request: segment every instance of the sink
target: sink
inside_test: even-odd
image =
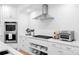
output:
[[[42,38],[47,39],[54,38],[52,36],[40,35],[35,35],[32,37]]]

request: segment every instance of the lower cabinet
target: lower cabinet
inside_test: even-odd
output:
[[[48,43],[49,47],[48,48],[48,54],[51,55],[58,55],[63,54],[63,51],[59,48],[56,47],[56,43]]]
[[[67,45],[59,43],[49,43],[48,54],[51,55],[78,55],[79,53],[79,48],[72,46]]]
[[[21,49],[23,49],[27,51],[28,51],[28,53],[39,55],[45,55],[43,54],[48,55],[79,55],[79,47],[74,46],[70,46],[70,45],[56,42],[51,42],[39,39],[31,37],[27,37],[23,40],[24,41],[20,43],[22,44],[19,44]]]
[[[29,51],[29,39],[24,39],[22,43],[21,41],[20,48],[18,49],[23,49],[25,51]]]
[[[74,53],[64,50],[54,47],[51,49],[53,50],[49,49],[48,54],[51,55],[72,55]]]
[[[28,49],[31,54],[40,55],[48,55],[48,47],[47,43],[49,42],[41,41],[41,38],[40,40],[36,38],[28,38],[27,40],[29,41],[28,45],[29,47],[28,48],[30,49]]]

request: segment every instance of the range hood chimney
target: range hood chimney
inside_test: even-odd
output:
[[[54,17],[52,17],[49,15],[48,14],[48,4],[43,4],[42,7],[42,14],[34,18],[35,19],[46,20],[50,19],[54,19]]]

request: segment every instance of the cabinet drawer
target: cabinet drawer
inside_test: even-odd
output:
[[[52,47],[48,52],[49,55],[72,55],[73,53],[72,52],[61,49],[60,48]]]
[[[61,44],[60,47],[65,50],[75,52],[79,50],[79,48],[75,47],[76,46],[65,45]]]
[[[54,47],[50,47],[48,50],[49,55],[73,55],[77,53],[73,53],[72,51],[65,50],[60,48]]]
[[[63,49],[56,51],[60,54],[58,55],[74,55],[74,53],[70,51],[62,50]]]
[[[78,47],[68,45],[59,43],[52,43],[52,47],[54,47],[64,50],[69,51],[74,53],[78,53],[79,49]]]
[[[53,45],[51,46],[57,48],[62,49],[61,44],[57,43],[52,42],[54,43],[50,44]]]

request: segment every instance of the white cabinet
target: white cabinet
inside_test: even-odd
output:
[[[59,44],[53,43],[48,42],[50,43],[47,45],[49,45],[48,50],[48,54],[51,55],[58,55],[63,54],[63,53],[62,49],[58,48],[57,45]]]
[[[36,54],[40,55],[42,51],[43,54],[47,54],[48,53],[47,48],[48,50],[48,46],[47,43],[49,42],[44,41],[43,42],[41,38],[30,37],[27,37],[27,39],[29,42],[28,41],[28,46],[29,50],[28,48],[29,52],[33,52],[35,55],[36,53],[35,54],[36,51],[39,53]],[[34,51],[35,51],[35,52],[34,52]]]
[[[19,48],[17,49],[23,49],[27,51],[29,46],[29,38],[24,37],[24,38],[21,37],[19,41]],[[21,38],[22,38],[22,39],[21,40]]]
[[[47,43],[44,39],[40,38],[30,37],[26,37],[26,38],[25,42],[34,43],[40,45],[47,46],[48,48],[48,41]]]
[[[55,42],[57,43],[51,42],[53,43],[49,43],[49,46],[48,51],[49,55],[74,55],[77,54],[75,55],[79,54],[79,48],[77,47],[64,44],[59,43]]]
[[[18,44],[20,49],[24,49],[24,50],[28,51],[28,53],[32,51],[30,51],[30,47],[33,48],[34,48],[41,51],[48,53],[50,55],[79,55],[79,47],[73,46],[66,44],[59,42],[61,43],[57,42],[55,42],[51,41],[53,42],[47,41],[47,39],[38,38],[32,37],[26,37],[20,41],[19,40],[19,44]],[[38,45],[47,47],[49,49],[46,51],[40,50],[40,47],[36,48],[31,46],[31,43],[37,44]]]

